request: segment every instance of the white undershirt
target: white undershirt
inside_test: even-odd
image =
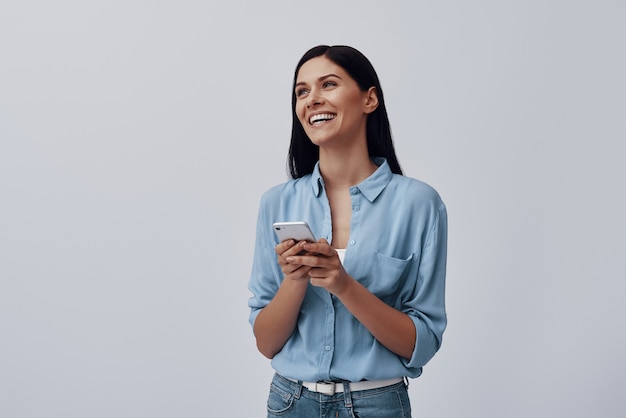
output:
[[[346,249],[336,249],[338,255],[342,264],[344,263],[344,261]]]

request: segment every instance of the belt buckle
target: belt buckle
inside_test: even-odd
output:
[[[316,391],[323,394],[331,396],[335,394],[336,386],[336,384],[332,382],[316,382],[315,385],[315,391]]]

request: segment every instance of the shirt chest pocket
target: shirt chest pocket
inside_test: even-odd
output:
[[[382,297],[390,295],[396,292],[400,286],[405,281],[403,276],[407,268],[414,256],[413,254],[406,259],[395,258],[378,253],[374,253],[370,263],[366,263],[368,267],[363,276],[359,281],[371,292],[377,296]]]

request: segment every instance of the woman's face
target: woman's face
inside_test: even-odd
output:
[[[306,133],[313,143],[319,146],[332,146],[344,144],[351,144],[359,140],[365,140],[367,115],[375,109],[378,103],[374,87],[362,92],[357,84],[342,67],[325,57],[321,56],[311,59],[302,65],[297,75],[295,90],[296,101],[295,112]]]

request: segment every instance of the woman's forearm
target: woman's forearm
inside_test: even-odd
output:
[[[396,354],[407,359],[411,358],[415,348],[416,334],[415,325],[408,315],[386,304],[353,278],[340,294],[335,294],[352,314],[364,325],[381,344]]]
[[[265,356],[271,359],[279,352],[292,334],[296,326],[301,305],[305,295],[308,284],[308,280],[304,279],[285,279],[271,302],[261,310],[254,323],[254,333],[256,340],[258,350]]]

